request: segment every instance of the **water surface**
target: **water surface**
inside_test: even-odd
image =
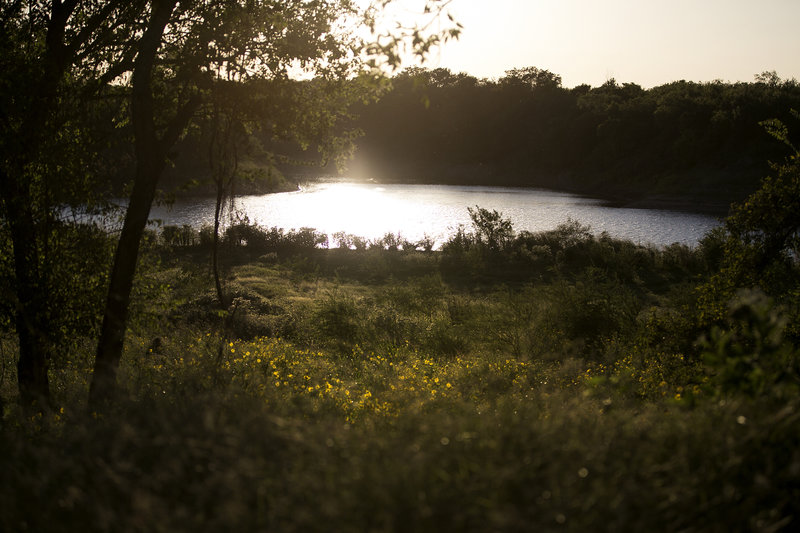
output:
[[[666,210],[622,208],[607,206],[600,200],[560,192],[522,188],[473,186],[381,184],[333,180],[306,184],[297,192],[241,197],[236,200],[236,213],[266,227],[279,227],[287,230],[309,227],[329,235],[341,231],[371,239],[379,238],[388,233],[400,234],[413,242],[427,236],[440,243],[452,235],[459,225],[471,226],[467,208],[477,206],[498,211],[513,222],[515,231],[548,231],[571,218],[591,227],[592,233],[606,232],[614,237],[629,239],[637,243],[665,246],[675,242],[694,246],[704,234],[719,223],[714,217]],[[156,206],[150,216],[167,224],[189,224],[196,228],[213,223],[214,201],[208,198],[180,199],[170,208]]]

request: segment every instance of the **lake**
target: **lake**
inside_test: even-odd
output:
[[[379,238],[390,232],[416,242],[427,235],[440,244],[452,234],[459,225],[472,227],[467,208],[476,206],[500,212],[513,222],[514,230],[536,232],[550,230],[571,218],[591,227],[592,233],[606,232],[614,237],[629,239],[637,243],[665,246],[675,242],[695,246],[703,235],[719,223],[714,217],[666,210],[610,207],[600,200],[560,192],[521,188],[477,186],[379,184],[339,180],[329,180],[304,184],[300,191],[236,198],[236,212],[261,226],[291,229],[310,227],[329,235],[341,231],[371,239]],[[214,200],[210,198],[181,198],[170,208],[160,206],[152,208],[151,219],[159,219],[165,224],[177,225],[188,224],[196,228],[213,224]]]

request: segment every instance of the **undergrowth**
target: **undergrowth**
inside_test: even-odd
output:
[[[796,347],[786,335],[786,313],[761,292],[741,292],[724,319],[707,328],[700,325],[696,285],[710,270],[706,250],[677,247],[658,250],[592,235],[578,224],[568,224],[552,233],[538,235],[495,232],[482,236],[463,232],[441,251],[361,246],[319,250],[312,233],[294,235],[275,249],[251,227],[226,254],[225,288],[233,302],[228,312],[217,311],[200,239],[172,239],[149,250],[156,259],[143,267],[119,378],[123,394],[112,409],[99,415],[85,409],[93,346],[87,339],[72,342],[51,366],[53,409],[31,417],[14,404],[14,336],[1,337],[3,414],[0,435],[0,530],[7,531],[661,531],[787,531],[796,527],[800,500],[800,408]]]

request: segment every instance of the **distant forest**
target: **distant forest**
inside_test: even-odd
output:
[[[724,211],[731,201],[739,200],[757,188],[759,180],[770,172],[768,161],[781,162],[789,153],[768,134],[760,123],[777,117],[797,136],[800,128],[790,109],[800,109],[800,84],[795,80],[782,80],[773,72],[760,73],[752,83],[678,81],[649,89],[611,79],[597,88],[584,85],[564,89],[559,75],[533,67],[511,70],[499,81],[481,79],[443,69],[408,69],[393,79],[394,89],[377,103],[364,106],[358,113],[364,134],[359,140],[354,170],[376,179],[411,182],[505,185],[543,187],[598,195],[626,202],[686,202],[695,208]]]
[[[265,192],[294,189],[294,181],[342,172],[348,176],[386,182],[542,187],[603,197],[623,205],[673,207],[724,214],[731,202],[740,200],[757,189],[760,180],[770,173],[770,162],[780,163],[788,154],[785,146],[771,137],[761,123],[778,118],[797,139],[800,126],[790,110],[800,110],[800,85],[795,79],[783,80],[773,72],[762,73],[749,83],[678,81],[649,89],[611,79],[599,87],[584,85],[565,89],[559,75],[533,67],[511,70],[498,80],[481,79],[443,69],[409,68],[396,75],[381,98],[359,103],[335,126],[344,132],[325,155],[303,147],[303,143],[281,141],[272,124],[256,119],[239,143],[239,171],[251,180],[239,180],[239,192]],[[211,174],[206,155],[208,134],[201,124],[177,145],[162,185],[164,189],[202,195],[213,190],[201,184]],[[270,107],[270,113],[255,112],[256,116],[275,116],[283,106],[298,105],[285,99],[287,81],[279,90],[265,86],[257,88],[261,104]],[[331,162],[336,154],[354,148],[353,157],[338,168]],[[113,163],[120,185],[128,173],[124,163]],[[320,99],[319,91],[302,86],[294,93]],[[116,162],[128,147],[123,146],[113,152]],[[312,86],[313,81],[287,83]],[[312,134],[305,146],[316,145]]]

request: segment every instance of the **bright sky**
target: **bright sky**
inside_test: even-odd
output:
[[[425,66],[431,68],[442,67],[480,77],[501,78],[507,69],[531,66],[546,69],[562,76],[564,86],[571,87],[585,82],[597,87],[613,76],[618,82],[635,82],[647,88],[682,79],[693,81],[753,81],[755,74],[775,70],[781,78],[800,78],[800,0],[453,0],[447,9],[464,27],[461,38],[442,47]]]

